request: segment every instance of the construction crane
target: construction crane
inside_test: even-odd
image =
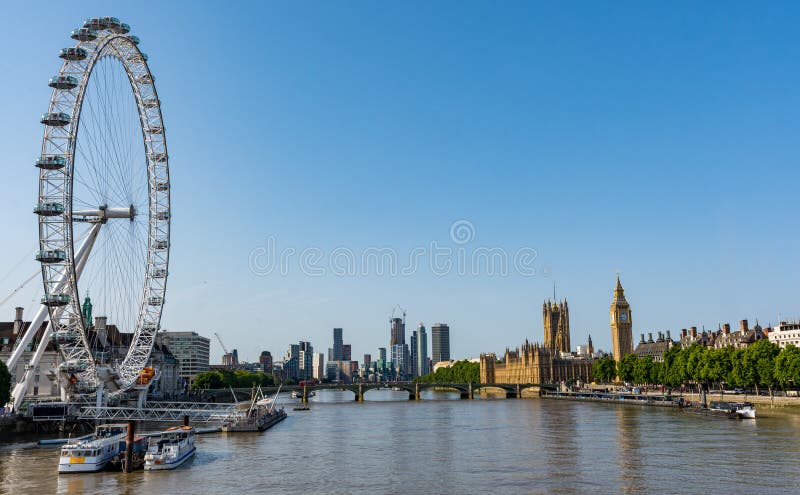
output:
[[[217,332],[215,332],[214,335],[215,335],[225,354],[230,354],[230,353]]]
[[[403,320],[403,324],[405,324],[406,316],[406,310],[403,308],[398,304],[397,307],[402,313]]]

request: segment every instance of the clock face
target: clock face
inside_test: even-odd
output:
[[[620,315],[620,320],[623,322],[627,322],[628,318],[628,316],[627,312],[622,312]]]

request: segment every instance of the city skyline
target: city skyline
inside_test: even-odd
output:
[[[799,239],[791,228],[800,211],[783,188],[799,179],[795,93],[800,73],[792,64],[800,45],[794,25],[795,4],[758,8],[748,4],[659,6],[638,4],[555,6],[517,4],[491,8],[476,3],[427,5],[251,5],[246,19],[230,4],[208,13],[185,4],[116,7],[114,13],[133,25],[151,59],[169,129],[174,221],[170,278],[161,328],[210,336],[216,331],[250,363],[266,348],[278,356],[296,341],[327,342],[330,328],[343,326],[357,356],[386,346],[385,323],[398,303],[408,310],[408,321],[448,322],[454,330],[453,357],[467,357],[539,334],[539,306],[556,282],[558,297],[569,299],[572,348],[592,333],[596,348],[611,349],[607,312],[616,271],[621,272],[630,304],[636,308],[634,335],[693,326],[711,328],[745,319],[767,325],[798,318],[794,286],[800,272],[793,247]],[[38,229],[32,211],[37,185],[34,161],[42,143],[40,117],[50,95],[46,82],[58,68],[57,48],[76,25],[73,6],[53,4],[48,28],[30,37],[29,26],[40,23],[40,13],[22,5],[9,5],[5,13],[16,20],[1,34],[8,46],[27,38],[26,57],[6,63],[8,97],[1,141],[6,165],[0,191],[7,204],[0,298],[10,294],[39,267],[33,259]],[[410,276],[310,276],[294,268],[286,274],[257,275],[249,256],[273,236],[278,250],[316,248],[329,255],[339,246],[360,254],[371,248],[390,247],[405,259],[419,246],[500,248],[512,254],[523,248],[535,249],[536,275],[438,275],[425,268]],[[0,308],[9,321],[17,304],[31,314],[42,284],[36,279]],[[245,44],[195,34],[198,25],[241,33]],[[470,241],[461,245],[450,229],[461,220],[474,227]],[[214,97],[202,86],[187,82],[189,73],[210,74]],[[222,350],[211,340],[212,362],[219,362]],[[90,2],[85,11],[108,9],[106,3]],[[146,15],[147,6],[158,6],[162,16]]]

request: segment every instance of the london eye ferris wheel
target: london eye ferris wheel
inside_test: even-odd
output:
[[[168,272],[170,244],[170,186],[167,148],[160,102],[146,56],[139,48],[139,39],[130,33],[130,26],[113,17],[89,18],[70,34],[75,44],[60,50],[61,68],[48,82],[52,90],[48,111],[41,116],[44,132],[41,153],[35,163],[39,170],[39,198],[34,210],[39,222],[39,249],[36,258],[40,263],[45,295],[41,299],[51,320],[46,331],[53,336],[61,355],[59,374],[65,395],[72,397],[96,393],[98,389],[114,396],[135,386],[150,356],[162,316]],[[108,332],[101,332],[80,305],[90,295],[96,315],[105,315],[107,322],[129,338],[98,346],[97,339],[109,340]],[[115,345],[128,348],[114,358],[104,351]]]

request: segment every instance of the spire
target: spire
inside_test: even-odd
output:
[[[614,294],[615,298],[624,297],[624,290],[621,284],[619,273],[617,273],[617,278],[616,287],[614,291]]]
[[[83,304],[82,311],[86,327],[92,326],[93,319],[92,316],[92,304],[89,296],[88,291]]]

